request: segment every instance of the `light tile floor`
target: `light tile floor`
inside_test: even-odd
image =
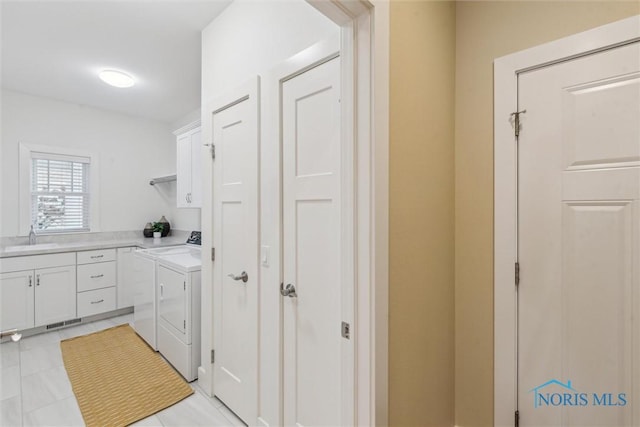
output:
[[[59,342],[64,339],[83,335],[133,321],[133,314],[126,315],[24,338],[18,343],[9,342],[0,344],[0,426],[14,427],[25,426],[83,426],[84,423],[63,364]],[[211,426],[220,427],[245,425],[218,399],[206,397],[195,381],[189,384],[196,391],[193,395],[174,405],[134,424],[134,426]]]

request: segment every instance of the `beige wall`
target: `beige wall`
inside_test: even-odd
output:
[[[598,2],[494,2],[470,1],[457,3],[456,11],[455,182],[455,420],[457,426],[487,426],[493,423],[493,159],[493,59],[540,44],[640,13],[640,3],[616,1]]]
[[[390,195],[389,374],[389,421],[392,426],[452,425],[454,414],[453,400],[454,348],[453,229],[454,207],[453,171],[454,99],[455,5],[449,2],[393,1],[390,10]]]

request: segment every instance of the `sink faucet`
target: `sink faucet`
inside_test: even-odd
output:
[[[36,243],[36,235],[33,228],[33,225],[31,225],[31,229],[29,235],[29,245],[35,245]]]

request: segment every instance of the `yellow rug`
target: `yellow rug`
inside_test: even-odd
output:
[[[62,341],[60,345],[65,366],[86,425],[90,427],[125,426],[147,417],[180,401],[194,392],[179,374],[141,339],[129,325],[121,325],[91,334]]]

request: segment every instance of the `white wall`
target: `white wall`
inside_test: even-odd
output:
[[[10,91],[2,91],[2,164],[2,196],[0,237],[11,237],[19,234],[19,188],[18,184],[19,158],[19,142],[79,149],[96,153],[99,157],[100,232],[141,230],[147,222],[157,220],[164,214],[175,229],[194,229],[194,214],[178,212],[175,206],[175,183],[149,186],[149,178],[175,173],[175,138],[168,124],[93,108]]]
[[[202,105],[206,105],[229,89],[236,87],[257,75],[262,75],[283,61],[317,42],[339,34],[340,28],[302,0],[273,1],[236,0],[203,31]],[[262,267],[259,286],[261,290],[260,325],[259,407],[258,412],[262,422],[271,425],[281,425],[280,412],[280,381],[278,377],[279,351],[279,307],[264,303],[266,293],[278,292],[279,280],[279,267],[273,264],[269,269]],[[272,224],[280,210],[274,195],[278,188],[268,183],[275,183],[278,172],[272,163],[262,161],[261,166],[261,224]],[[212,263],[203,262],[202,328],[202,361],[208,360],[212,342],[211,330],[213,322],[211,303]],[[203,164],[205,197],[202,212],[203,248],[212,247],[211,190],[212,163],[206,160]],[[279,237],[273,228],[261,227],[261,244],[275,247]],[[203,363],[204,372],[200,372],[199,383],[206,389],[210,389],[211,369],[209,363]],[[269,158],[278,154],[261,152],[261,159]],[[211,138],[205,134],[207,130],[203,128],[203,139]],[[254,425],[257,420],[245,420]],[[211,113],[203,110],[202,115]]]
[[[274,66],[318,41],[339,33],[340,28],[302,0],[236,0],[203,31],[202,84],[202,106],[227,89],[235,87],[258,74],[267,71]]]

